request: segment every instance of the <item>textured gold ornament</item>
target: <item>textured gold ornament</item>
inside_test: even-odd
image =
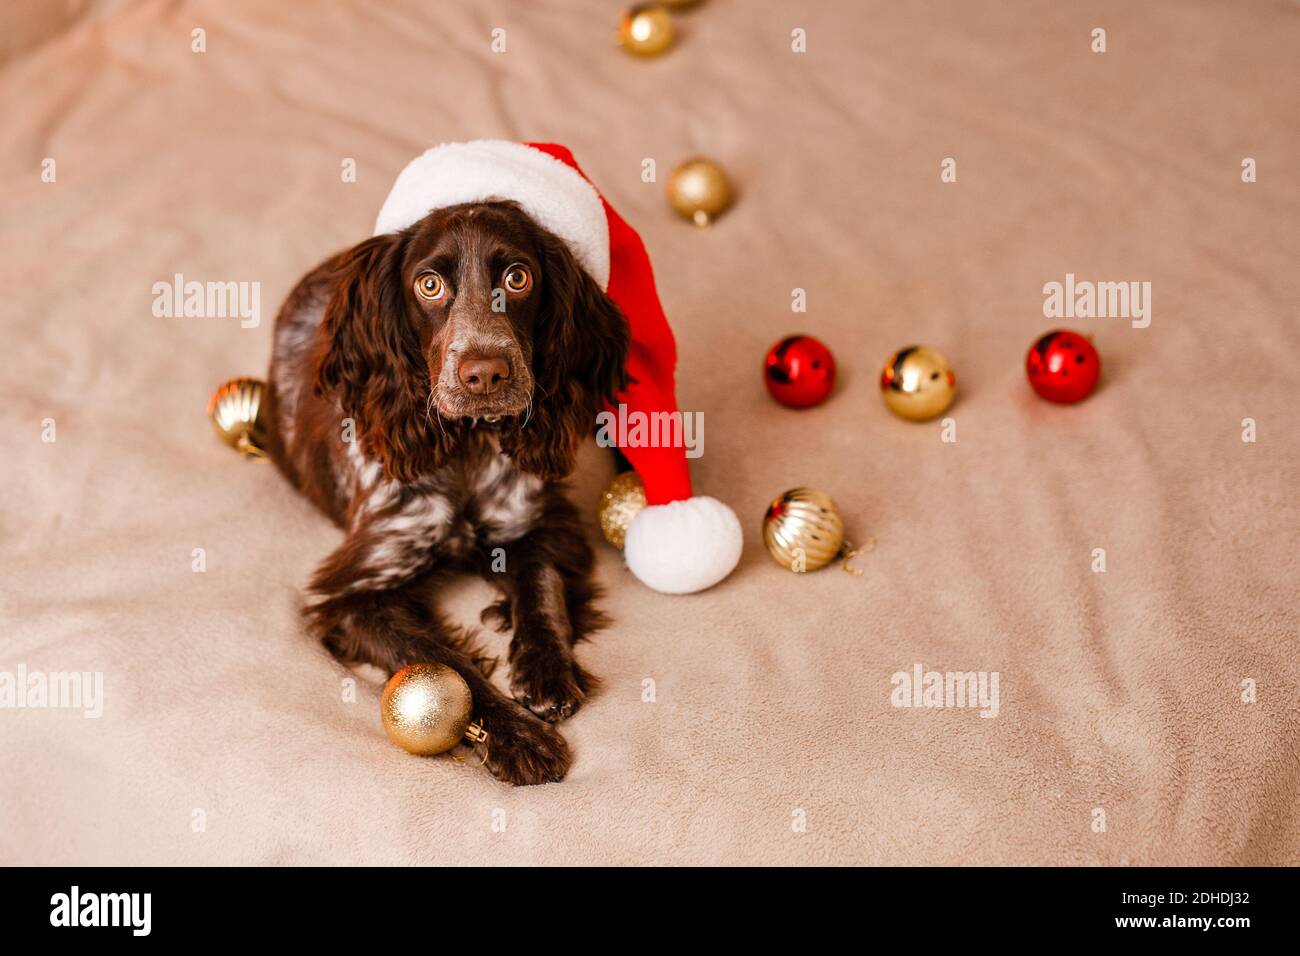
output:
[[[806,488],[794,488],[773,500],[766,512],[763,525],[764,543],[772,557],[785,568],[792,570],[813,571],[826,566],[839,557],[844,549],[844,531],[841,517],[833,500],[822,492]]]
[[[729,208],[733,201],[733,189],[726,172],[715,162],[706,158],[694,158],[683,163],[674,170],[669,178],[667,190],[669,201],[676,212],[704,228]]]
[[[265,390],[264,383],[257,379],[242,377],[230,380],[217,389],[210,399],[207,412],[216,433],[222,440],[247,456],[264,457],[267,437],[266,424],[261,414]]]
[[[659,3],[642,3],[629,8],[621,18],[619,36],[620,42],[627,51],[635,55],[648,57],[657,55],[668,49],[674,42],[675,31],[671,15],[666,7]]]
[[[473,701],[470,690],[464,679],[451,667],[435,663],[421,663],[405,667],[390,678],[381,694],[381,719],[389,738],[404,750],[418,755],[432,755],[448,751],[464,738],[476,743],[485,742],[487,735],[479,725],[471,723]]]
[[[606,540],[619,549],[623,548],[628,528],[632,520],[647,505],[643,483],[635,471],[627,471],[616,476],[602,496],[598,511],[600,527]]]
[[[902,418],[915,421],[927,420],[940,414],[951,405],[956,393],[955,373],[946,358],[936,351],[920,346],[909,346],[893,355],[882,370],[880,384],[882,396],[888,408]]]

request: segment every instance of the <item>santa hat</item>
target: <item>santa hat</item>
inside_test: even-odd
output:
[[[651,423],[655,413],[676,413],[675,385],[676,345],[656,292],[650,262],[641,240],[584,175],[569,150],[559,145],[484,140],[435,146],[408,164],[398,177],[379,214],[374,234],[396,232],[418,221],[432,210],[457,203],[513,199],[537,222],[567,243],[574,255],[625,314],[632,335],[626,370],[632,384],[617,396],[629,416],[640,413]],[[707,588],[725,578],[738,562],[742,543],[741,527],[732,509],[712,497],[693,496],[684,447],[648,447],[641,443],[621,449],[643,481],[648,505],[630,522],[623,551],[629,568],[645,584],[664,593],[689,593]]]

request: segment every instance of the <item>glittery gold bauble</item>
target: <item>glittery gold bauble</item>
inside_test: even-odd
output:
[[[881,373],[880,386],[883,399],[891,411],[902,418],[915,421],[930,419],[944,412],[952,403],[956,390],[955,376],[952,367],[940,353],[921,346],[910,346],[901,350],[891,357]]]
[[[674,170],[669,178],[667,190],[669,200],[674,210],[700,227],[708,226],[717,217],[729,208],[733,200],[733,190],[727,174],[717,163],[705,158],[694,158],[683,163]]]
[[[669,48],[674,41],[675,32],[671,14],[661,3],[642,3],[631,7],[623,14],[620,25],[619,38],[625,50],[633,54],[646,57],[658,55]]]
[[[419,755],[439,754],[451,749],[463,738],[470,727],[472,708],[471,692],[464,679],[450,667],[436,663],[413,664],[399,671],[389,679],[381,695],[381,718],[389,738],[404,750]]]
[[[841,517],[833,500],[822,492],[805,488],[796,488],[786,492],[772,502],[766,512],[763,525],[764,544],[775,561],[790,570],[809,571],[820,569],[835,560],[844,547],[844,531]]]
[[[264,383],[256,379],[241,377],[226,382],[211,396],[207,411],[215,431],[223,441],[245,454],[256,456],[263,455],[267,437],[266,424],[260,414],[265,390]]]
[[[643,483],[635,471],[627,471],[616,476],[602,496],[598,511],[601,530],[607,541],[619,549],[623,548],[628,528],[632,520],[647,505]]]

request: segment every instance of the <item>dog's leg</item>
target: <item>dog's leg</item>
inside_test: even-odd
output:
[[[471,634],[448,623],[435,606],[440,574],[427,568],[371,587],[366,562],[357,560],[367,544],[349,539],[319,570],[312,584],[319,599],[306,610],[313,628],[327,648],[344,663],[369,662],[391,673],[412,663],[442,663],[456,670],[468,683],[474,700],[474,713],[488,731],[487,767],[496,777],[518,786],[562,780],[572,760],[564,737],[498,690],[488,678],[493,662],[475,647]],[[401,555],[393,554],[392,567],[402,566]],[[424,565],[437,559],[426,554]],[[416,564],[409,555],[406,567]]]
[[[572,646],[608,622],[592,605],[597,590],[591,579],[594,558],[575,509],[557,490],[549,495],[543,514],[529,533],[508,548],[505,580],[500,582],[508,592],[510,616],[514,631],[509,650],[510,688],[514,696],[534,713],[548,721],[557,722],[570,716],[597,687],[597,680],[576,662]]]

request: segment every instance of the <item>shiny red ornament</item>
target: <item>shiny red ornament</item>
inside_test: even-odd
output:
[[[1077,333],[1066,330],[1057,330],[1042,336],[1030,349],[1026,358],[1026,374],[1033,389],[1044,399],[1057,403],[1074,403],[1086,398],[1093,391],[1100,376],[1101,364],[1099,355],[1089,339]]]
[[[807,335],[792,335],[783,339],[772,347],[767,354],[764,367],[764,379],[769,392],[778,402],[789,407],[802,408],[817,405],[826,399],[833,388],[836,370],[835,361],[829,349],[817,339]]]

